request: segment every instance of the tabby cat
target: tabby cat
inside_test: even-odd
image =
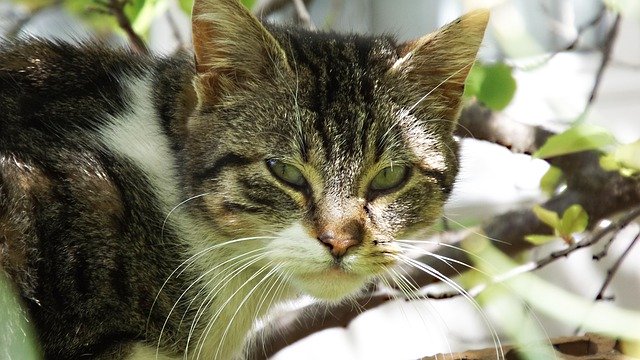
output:
[[[5,44],[0,50],[0,265],[17,290],[34,325],[44,359],[242,359],[255,323],[275,304],[305,294],[333,304],[354,296],[400,261],[402,252],[395,239],[425,228],[438,218],[453,185],[458,166],[457,146],[451,134],[460,111],[463,85],[482,39],[488,16],[486,11],[474,11],[436,32],[405,44],[386,36],[340,35],[261,23],[236,0],[200,0],[193,6],[193,53],[180,53],[167,58],[140,55],[96,44],[76,45],[32,39]]]

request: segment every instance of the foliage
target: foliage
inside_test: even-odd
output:
[[[573,234],[585,231],[588,224],[588,215],[584,209],[579,204],[574,204],[565,210],[561,218],[556,212],[544,208],[538,205],[534,206],[532,210],[537,215],[538,219],[550,227],[554,230],[554,235],[527,235],[526,240],[536,245],[540,245],[554,240],[561,237],[566,243],[570,244],[574,242]]]
[[[576,125],[561,133],[550,137],[540,149],[532,155],[536,157],[547,159],[553,157],[575,153],[588,150],[598,150],[603,151],[600,161],[601,167],[608,171],[617,171],[624,176],[633,176],[640,173],[640,140],[627,144],[620,144],[611,133],[610,131],[604,128],[583,123]],[[541,187],[546,191],[553,190],[560,180],[561,174],[554,172],[546,174],[541,183]]]
[[[466,82],[464,95],[468,98],[475,97],[477,100],[491,109],[496,111],[503,110],[512,101],[516,88],[516,82],[512,72],[512,68],[503,63],[489,64],[483,64],[478,62],[472,67]]]
[[[26,321],[25,314],[8,283],[2,271],[0,271],[0,342],[2,345],[0,348],[0,358],[5,359],[13,359],[34,360],[39,358],[33,335],[33,331],[29,323]]]
[[[607,146],[615,144],[616,140],[608,130],[604,128],[588,124],[578,124],[561,133],[551,137],[547,141],[538,151],[533,154],[536,157],[547,159],[553,157],[588,150],[601,149]]]
[[[556,191],[562,180],[563,176],[562,170],[554,166],[550,166],[549,168],[542,177],[540,181],[540,189],[548,195],[552,195]]]
[[[630,144],[623,144],[618,146],[612,151],[601,156],[600,160],[600,164],[603,169],[610,171],[619,171],[624,176],[633,176],[640,173],[640,139]]]

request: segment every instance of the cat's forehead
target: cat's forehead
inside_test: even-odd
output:
[[[347,34],[331,32],[315,32],[285,28],[279,28],[271,30],[274,36],[280,43],[294,71],[296,67],[301,66],[316,69],[327,66],[330,71],[340,71],[354,75],[364,71],[384,71],[391,67],[398,58],[396,40],[391,36],[374,36],[359,34]]]
[[[384,84],[387,72],[398,59],[395,41],[392,37],[318,32],[293,31],[277,28],[272,32],[286,54],[289,66],[296,77],[295,81],[289,79],[284,87],[289,88],[291,83],[295,83],[295,91],[286,91],[289,96],[295,97],[295,101],[286,101],[295,107],[295,111],[289,111],[290,116],[281,118],[291,126],[292,148],[287,148],[286,152],[303,155],[301,160],[314,162],[328,172],[338,175],[350,177],[362,167],[380,160],[384,153],[392,154],[395,160],[404,155],[397,150],[407,150],[402,142],[402,128],[398,126],[397,110]],[[279,150],[284,150],[280,141],[276,146]]]

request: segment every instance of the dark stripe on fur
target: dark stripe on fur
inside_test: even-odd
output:
[[[439,171],[428,169],[420,169],[420,173],[425,176],[432,178],[436,181],[438,185],[443,192],[448,195],[452,190],[452,184],[447,183],[447,175]]]
[[[232,153],[228,153],[217,159],[211,167],[197,174],[197,178],[201,181],[206,180],[215,180],[224,169],[230,167],[238,167],[245,166],[253,162],[253,160],[238,154]]]

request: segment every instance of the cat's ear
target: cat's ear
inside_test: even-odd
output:
[[[192,15],[192,33],[196,70],[197,75],[194,83],[199,103],[215,101],[221,94],[228,93],[240,88],[245,88],[258,85],[260,81],[268,78],[287,68],[286,54],[277,41],[251,13],[237,0],[195,0]]]
[[[400,58],[389,71],[403,82],[402,87],[409,90],[408,105],[411,110],[418,109],[424,109],[429,116],[439,118],[452,125],[459,115],[465,80],[474,62],[483,38],[489,15],[488,10],[475,10],[463,16],[433,33],[412,41],[398,45],[397,51]]]

